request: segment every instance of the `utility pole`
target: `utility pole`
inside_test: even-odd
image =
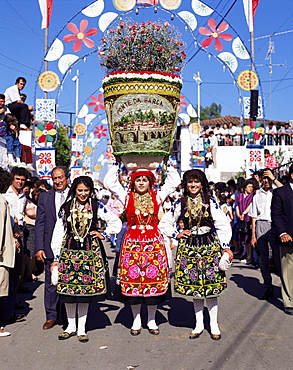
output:
[[[285,34],[293,32],[293,30],[290,30],[286,31],[263,36],[254,39],[257,40],[267,38],[269,38],[269,45],[267,53],[265,60],[268,61],[268,64],[257,64],[257,66],[268,66],[269,68],[269,92],[270,112],[270,119],[272,119],[272,82],[273,66],[285,66],[288,64],[284,63],[273,64],[272,55],[274,52],[275,54],[275,48],[273,40],[273,36],[276,36]]]

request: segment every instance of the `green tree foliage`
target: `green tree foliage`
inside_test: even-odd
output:
[[[201,108],[200,117],[201,120],[206,120],[210,119],[217,118],[221,117],[221,112],[222,106],[219,104],[218,106],[216,103],[212,103],[209,107]]]
[[[201,121],[210,119],[214,118],[218,118],[221,117],[221,112],[222,106],[219,104],[218,106],[216,103],[212,103],[210,106],[203,108],[204,107],[200,106],[200,119]],[[191,122],[193,122],[197,121],[197,118],[195,117],[191,117]],[[198,110],[198,105],[197,105],[194,107],[197,113]]]
[[[67,130],[65,126],[59,125],[58,130],[58,138],[55,144],[54,145],[55,150],[56,150],[55,154],[56,158],[56,162],[58,162],[66,166],[70,164],[70,140],[67,135]]]

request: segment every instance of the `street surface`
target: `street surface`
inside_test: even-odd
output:
[[[132,322],[131,310],[119,302],[112,300],[94,304],[90,308],[87,327],[90,340],[88,343],[79,343],[76,336],[62,342],[56,338],[62,331],[61,326],[56,326],[52,329],[44,331],[42,327],[45,320],[43,305],[43,285],[44,278],[42,274],[40,281],[25,284],[34,291],[30,294],[18,295],[21,299],[26,301],[26,310],[20,311],[27,314],[27,321],[6,326],[6,330],[12,333],[11,337],[0,338],[1,370],[41,370],[77,369],[122,370],[128,369],[147,370],[185,370],[189,369],[204,370],[224,369],[229,370],[266,370],[270,369],[287,370],[292,369],[293,316],[284,314],[281,298],[279,277],[274,274],[275,297],[267,301],[259,300],[263,293],[260,271],[235,260],[228,274],[228,290],[219,297],[219,323],[222,333],[222,339],[214,342],[206,329],[199,339],[190,340],[188,336],[194,325],[193,304],[182,298],[175,298],[159,307],[157,319],[161,332],[159,336],[150,335],[146,328],[146,311],[143,311],[143,322],[144,328],[138,337],[132,337],[129,332]],[[114,260],[114,252],[106,242],[106,250],[112,264]]]

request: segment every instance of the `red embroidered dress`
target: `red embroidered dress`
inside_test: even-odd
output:
[[[147,194],[140,196],[134,192],[130,192],[127,207],[127,219],[129,228],[124,238],[121,251],[120,260],[120,267],[118,270],[117,283],[120,284],[122,294],[128,296],[136,296],[147,297],[163,295],[167,292],[169,282],[167,258],[166,252],[162,237],[158,229],[158,215],[159,205],[155,191],[150,190]],[[148,203],[148,207],[142,207],[140,210],[137,206],[141,200],[142,203]]]

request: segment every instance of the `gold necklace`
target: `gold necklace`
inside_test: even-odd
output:
[[[74,233],[74,239],[80,241],[80,243],[83,243],[85,237],[88,233],[90,229],[92,223],[93,215],[92,207],[91,203],[91,199],[89,197],[89,203],[87,203],[81,208],[80,209],[76,203],[76,198],[74,198],[73,203],[72,209],[70,211],[71,215],[71,219],[70,221],[73,233]],[[79,230],[77,230],[76,225],[77,221],[79,224]]]
[[[149,192],[146,193],[141,195],[135,192],[134,195],[134,202],[135,214],[137,215],[141,215],[141,214],[145,217],[150,214],[151,215],[155,214],[154,213],[154,204],[151,196]]]
[[[209,214],[206,209],[203,212],[203,202],[202,197],[203,196],[199,195],[197,197],[193,198],[192,198],[188,196],[187,199],[187,208],[185,213],[184,216],[189,219],[189,227],[191,230],[192,226],[192,220],[195,220],[197,223],[197,229],[199,228],[201,221],[203,217],[207,217],[210,215]]]

